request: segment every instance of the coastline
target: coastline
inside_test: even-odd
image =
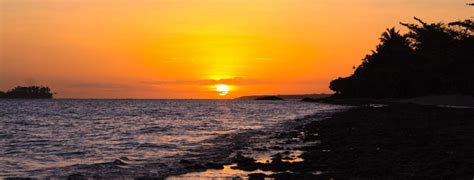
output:
[[[197,179],[226,179],[239,177],[242,178],[249,178],[249,174],[263,171],[255,169],[240,169],[236,168],[236,162],[245,161],[249,157],[259,162],[264,162],[270,160],[274,154],[286,153],[294,159],[301,159],[296,157],[302,153],[299,149],[312,142],[306,143],[301,139],[287,136],[292,133],[297,133],[296,129],[308,123],[321,120],[332,117],[336,113],[345,111],[351,106],[340,106],[336,109],[332,109],[314,114],[294,119],[290,119],[269,129],[263,129],[238,133],[232,135],[222,136],[218,138],[210,140],[210,142],[226,142],[217,146],[213,146],[208,149],[198,149],[199,157],[191,156],[183,157],[181,161],[175,164],[178,170],[159,177],[170,180]],[[271,171],[266,171],[266,173],[271,173]]]
[[[255,158],[258,151],[248,152],[242,155],[238,155],[233,158],[231,169],[247,172],[246,176],[252,179],[262,179],[266,177],[281,179],[346,178],[387,178],[400,179],[465,178],[470,179],[474,177],[472,170],[474,166],[474,149],[472,145],[474,141],[474,109],[427,106],[402,103],[392,103],[382,106],[359,106],[342,112],[336,113],[331,117],[320,121],[310,121],[291,130],[279,133],[278,138],[290,142],[278,145],[284,151],[272,155],[271,159],[264,160]],[[208,170],[203,173],[194,173],[175,176],[169,179],[185,179],[202,178],[216,171]],[[292,155],[295,150],[303,153],[297,156]],[[259,151],[272,151],[267,148]]]
[[[79,164],[70,167],[50,170],[48,174],[55,174],[56,177],[72,179],[121,178],[182,180],[187,179],[233,178],[237,177],[255,179],[262,179],[267,177],[279,179],[292,179],[369,178],[410,179],[473,178],[474,174],[470,171],[474,166],[474,148],[470,147],[474,142],[474,109],[417,105],[405,103],[393,103],[385,104],[371,103],[358,106],[346,106],[347,108],[334,109],[283,122],[272,127],[220,136],[203,142],[203,146],[192,153],[172,158],[160,158],[154,163],[141,167],[135,160],[122,157],[110,162],[89,165]],[[130,172],[131,167],[137,168]],[[42,176],[36,176],[40,178],[49,178]]]

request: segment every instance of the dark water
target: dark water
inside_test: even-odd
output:
[[[244,101],[222,100],[8,100],[0,102],[0,177],[23,176],[48,177],[56,176],[57,170],[74,165],[91,165],[110,162],[120,158],[125,159],[132,159],[142,167],[164,158],[170,159],[191,153],[203,146],[205,141],[224,135],[241,133],[246,131],[262,129],[270,129],[274,126],[293,119],[320,112],[331,111],[340,107],[334,106],[293,101]],[[69,173],[74,173],[74,168],[68,168]]]

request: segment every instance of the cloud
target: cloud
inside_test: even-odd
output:
[[[151,85],[210,85],[221,84],[242,85],[258,85],[281,84],[318,84],[325,83],[325,81],[321,80],[296,81],[287,81],[267,80],[249,79],[241,77],[233,77],[235,78],[230,78],[215,80],[208,79],[202,80],[162,80],[143,81],[140,83]]]
[[[202,80],[171,80],[167,81],[159,80],[149,81],[145,81],[141,82],[144,84],[155,85],[204,85],[225,84],[231,84],[242,85],[255,84],[259,84],[264,83],[263,81],[259,80],[251,79],[247,79],[240,77],[236,77],[234,78],[230,78],[215,80],[208,79]]]
[[[71,83],[66,86],[70,88],[75,88],[98,89],[127,89],[134,88],[131,86],[126,84],[122,84],[104,83],[86,82],[81,82],[77,83]]]

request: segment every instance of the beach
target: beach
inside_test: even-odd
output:
[[[227,179],[232,178],[255,179],[273,178],[280,179],[325,179],[336,178],[387,179],[469,179],[473,177],[474,161],[474,111],[471,107],[446,105],[436,106],[376,101],[357,103],[351,100],[349,105],[342,105],[343,99],[336,105],[310,102],[268,101],[135,101],[115,100],[111,101],[95,100],[82,101],[72,100],[53,100],[29,101],[6,101],[2,115],[5,132],[1,135],[5,144],[2,148],[3,178],[68,178],[72,179],[125,178],[182,180],[187,179]],[[202,127],[214,128],[223,132],[207,136],[208,130]],[[194,137],[195,141],[178,141],[180,136]],[[24,103],[29,103],[31,108],[20,110],[14,107],[22,107]],[[76,137],[78,133],[85,132],[80,127],[89,129],[86,134]],[[110,138],[116,143],[104,143],[103,138]],[[32,147],[29,152],[23,152],[24,147]],[[206,114],[209,109],[214,109],[212,115]],[[146,122],[141,126],[136,125],[137,121]],[[14,136],[7,132],[21,132]],[[64,136],[51,136],[59,132]],[[171,107],[188,107],[180,110]],[[41,105],[42,111],[36,111]],[[92,160],[82,159],[86,156]],[[174,136],[168,140],[163,138]],[[186,112],[187,116],[179,115]],[[201,107],[196,109],[196,103]],[[121,136],[115,136],[119,131]],[[23,119],[18,121],[11,118]]]
[[[395,103],[387,105],[365,105],[354,107],[346,111],[337,113],[333,116],[322,120],[313,121],[297,127],[290,131],[279,133],[277,138],[282,139],[285,143],[269,148],[265,147],[251,152],[246,151],[231,157],[233,164],[230,169],[244,170],[243,177],[253,179],[262,179],[267,177],[279,179],[313,179],[348,178],[375,179],[379,178],[392,179],[472,179],[474,175],[474,149],[472,145],[474,141],[474,110],[470,108],[454,108]],[[200,170],[205,172],[172,177],[171,179],[180,179],[209,178],[208,174],[214,176],[219,175],[219,171],[211,170]],[[271,159],[261,159],[261,152],[275,152],[275,148],[279,150],[276,154],[271,155]],[[229,167],[225,170],[221,170],[221,175],[229,171]],[[303,152],[298,156],[293,156],[294,152]],[[233,177],[231,172],[227,177]]]

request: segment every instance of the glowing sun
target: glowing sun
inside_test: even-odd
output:
[[[217,87],[216,88],[215,91],[219,93],[220,96],[224,96],[228,94],[230,90],[229,91],[229,86],[225,84],[219,84],[215,86]]]

